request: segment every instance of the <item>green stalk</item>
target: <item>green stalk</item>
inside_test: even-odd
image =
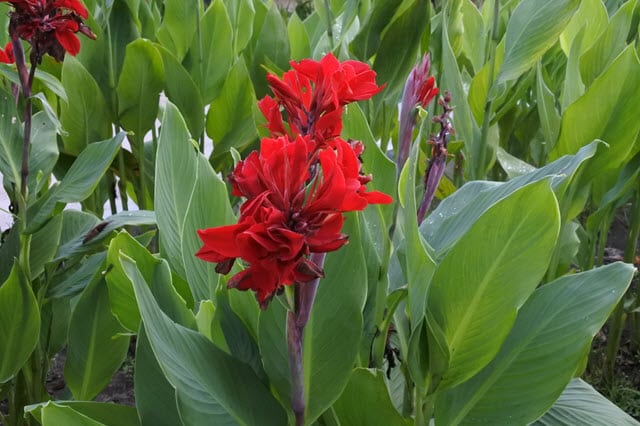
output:
[[[498,0],[494,0],[494,8],[492,20],[492,25],[489,42],[489,73],[490,85],[484,109],[484,114],[480,138],[478,145],[478,155],[477,162],[472,166],[473,179],[481,179],[485,177],[486,147],[490,122],[490,118],[492,110],[492,105],[491,92],[492,92],[496,58],[496,50],[498,42],[497,37],[499,27],[500,3]]]
[[[200,6],[201,2],[199,0],[196,10],[196,31],[198,46],[198,60],[199,64],[200,82],[204,81],[203,57],[202,36],[200,21],[201,20],[200,11]],[[199,142],[200,152],[204,154],[205,146],[205,142],[204,135],[193,135]],[[234,52],[235,50],[235,41],[234,43]]]
[[[383,361],[389,330],[393,316],[400,302],[404,300],[404,297],[400,297],[390,306],[387,309],[381,323],[377,328],[377,332],[372,343],[372,353],[369,368],[381,368],[383,364]]]
[[[333,22],[333,18],[329,0],[324,0],[324,5],[326,14],[327,22],[327,35],[330,43],[331,49],[332,51],[334,48],[333,33],[332,26]]]

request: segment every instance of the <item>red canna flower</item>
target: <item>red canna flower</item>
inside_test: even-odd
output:
[[[267,79],[275,96],[275,100],[267,96],[259,102],[259,106],[268,121],[268,128],[276,135],[290,134],[291,136],[312,134],[317,142],[321,143],[339,135],[342,128],[341,119],[344,105],[356,101],[367,99],[382,90],[384,86],[378,86],[375,81],[375,74],[366,63],[350,60],[340,63],[331,52],[319,61],[308,59],[291,63],[293,70],[285,72],[281,79],[272,74],[267,74]],[[286,113],[290,127],[289,132],[285,129],[279,111],[280,105]]]
[[[4,49],[0,49],[0,63],[4,63],[11,64],[15,62],[15,59],[13,55],[12,42],[8,42]]]
[[[341,233],[345,212],[362,210],[370,204],[392,203],[391,196],[375,191],[367,191],[366,185],[372,178],[362,174],[360,156],[364,146],[359,142],[347,142],[339,137],[343,108],[347,103],[368,98],[382,89],[375,84],[375,73],[365,64],[354,61],[339,62],[330,54],[318,62],[309,60],[291,64],[295,68],[283,74],[282,80],[271,74],[267,77],[276,99],[266,96],[258,104],[268,122],[267,126],[273,137],[262,139],[260,149],[249,154],[245,160],[239,162],[229,177],[233,195],[245,198],[237,224],[197,231],[204,245],[196,254],[200,259],[216,263],[216,272],[227,274],[238,257],[249,265],[230,279],[228,287],[255,291],[261,307],[265,308],[272,297],[288,285],[310,281],[323,276],[322,261],[315,263],[310,255],[335,251],[347,243],[347,236]],[[289,123],[284,122],[280,108],[284,109]]]
[[[9,31],[12,37],[24,39],[32,45],[32,59],[38,64],[44,54],[48,54],[59,60],[63,60],[65,52],[75,56],[79,52],[80,42],[76,34],[79,32],[94,40],[96,35],[84,24],[83,19],[88,18],[88,12],[79,0],[0,0],[0,2],[6,2],[12,5],[14,9],[10,14]]]

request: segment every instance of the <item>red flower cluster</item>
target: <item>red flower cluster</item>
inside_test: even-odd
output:
[[[232,277],[228,285],[242,290],[254,290],[263,309],[271,299],[285,285],[304,282],[323,276],[323,269],[308,258],[311,253],[324,253],[336,250],[347,243],[347,236],[341,233],[344,212],[362,210],[369,204],[384,204],[392,201],[388,195],[375,191],[367,192],[366,185],[372,178],[362,174],[359,157],[363,150],[361,142],[347,142],[339,137],[343,106],[351,102],[368,98],[383,89],[375,84],[375,73],[365,64],[354,61],[340,62],[331,53],[319,61],[305,60],[298,63],[292,62],[293,70],[285,73],[282,80],[269,73],[268,78],[276,99],[267,96],[259,102],[273,137],[262,139],[259,153],[255,151],[237,165],[230,177],[234,195],[246,198],[237,224],[197,231],[204,244],[196,255],[203,260],[218,263],[216,270],[220,273],[228,273],[237,257],[249,263],[249,267]],[[284,109],[289,120],[288,129],[282,118],[280,107]]]
[[[75,33],[79,32],[94,40],[96,35],[82,22],[89,17],[87,10],[79,0],[0,0],[0,2],[6,2],[12,5],[14,9],[10,14],[9,32],[14,37],[23,39],[29,42],[33,49],[32,58],[39,62],[44,54],[48,54],[59,60],[63,60],[65,52],[75,56],[80,50],[80,42]]]

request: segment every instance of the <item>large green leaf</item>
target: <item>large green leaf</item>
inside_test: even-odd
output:
[[[36,277],[44,271],[45,264],[53,259],[60,243],[60,239],[62,224],[62,215],[56,215],[42,228],[33,234],[30,247],[29,260],[30,272],[32,277]]]
[[[238,361],[219,349],[204,336],[172,321],[160,308],[136,266],[130,259],[122,257],[121,262],[134,287],[145,329],[154,353],[167,379],[177,389],[179,405],[185,397],[191,402],[200,401],[203,409],[210,414],[208,421],[214,424],[226,424],[233,421],[253,425],[264,425],[268,424],[281,425],[286,423],[286,414],[264,385],[247,365]],[[211,408],[216,408],[217,414],[212,413]]]
[[[393,98],[402,90],[406,77],[415,63],[421,37],[429,21],[427,0],[412,0],[403,4],[396,10],[394,15],[382,34],[379,46],[376,52],[373,68],[376,72],[378,81],[387,84],[384,97]]]
[[[386,1],[375,1],[370,9],[364,9],[367,13],[360,31],[350,45],[350,49],[360,60],[366,60],[375,54],[380,44],[381,35],[384,31],[385,27],[390,23],[389,17],[394,15],[396,10],[402,2],[401,0],[390,0]]]
[[[137,417],[135,408],[127,406],[110,403],[106,403],[79,401],[48,401],[48,402],[32,405],[25,407],[25,414],[29,414],[44,426],[55,426],[59,425],[74,426],[114,425],[123,426],[136,426],[140,424]]]
[[[233,52],[237,55],[245,48],[251,39],[254,29],[253,24],[255,13],[255,8],[252,0],[224,0],[233,29]]]
[[[455,244],[437,267],[430,286],[427,301],[427,314],[442,328],[450,353],[449,365],[443,376],[441,386],[450,387],[460,383],[473,376],[493,358],[511,329],[518,309],[533,291],[546,271],[560,228],[560,217],[557,201],[547,179],[523,187],[488,209]]]
[[[23,366],[38,342],[40,330],[40,314],[37,302],[29,283],[27,283],[16,260],[9,276],[0,287],[0,383],[4,383],[11,379]]]
[[[620,263],[610,265],[578,274],[565,276],[536,290],[531,297],[520,310],[514,327],[494,360],[475,377],[442,395],[437,402],[436,417],[441,424],[477,423],[496,424],[507,422],[515,424],[527,424],[535,420],[551,406],[572,378],[590,343],[628,287],[634,274],[634,266]],[[573,424],[593,424],[583,423],[574,419]]]
[[[159,42],[168,49],[180,60],[184,58],[190,46],[198,28],[197,19],[200,2],[193,0],[167,0],[164,2],[164,12],[161,25],[157,31],[156,36]]]
[[[106,139],[112,135],[112,126],[106,102],[98,85],[92,76],[79,61],[70,55],[66,55],[62,68],[62,82],[68,97],[68,102],[63,102],[61,106],[60,121],[67,134],[63,136],[64,150],[71,154],[78,155],[85,147],[93,142]]]
[[[123,67],[119,79],[117,89],[119,119],[125,129],[134,132],[133,138],[138,144],[142,144],[146,132],[154,126],[158,110],[159,95],[163,87],[164,79],[164,68],[162,59],[158,51],[150,41],[142,39],[127,44]],[[142,161],[139,157],[137,161]]]
[[[369,370],[360,368],[353,371],[347,386],[342,394],[332,407],[340,423],[344,425],[387,425],[387,426],[408,424],[393,406],[381,371]]]
[[[590,48],[593,44],[607,27],[609,19],[607,13],[606,7],[601,0],[582,0],[578,9],[569,22],[560,36],[560,45],[567,57],[570,50],[574,39],[583,28],[588,28],[583,38],[581,49],[582,52]]]
[[[257,131],[254,121],[254,111],[256,107],[256,96],[243,58],[241,57],[236,62],[231,69],[219,97],[211,103],[206,120],[206,133],[214,141],[214,156],[221,156],[232,148],[240,150],[257,137]]]
[[[165,93],[169,100],[177,106],[183,115],[190,132],[195,138],[199,138],[203,134],[205,120],[204,111],[204,105],[200,92],[193,79],[186,69],[176,58],[170,51],[161,45],[155,44],[161,55],[164,66],[165,78]]]
[[[478,181],[467,183],[452,195],[446,198],[430,216],[421,225],[420,231],[428,242],[434,249],[439,257],[443,256],[452,246],[488,208],[524,186],[544,179],[551,178],[553,188],[557,192],[571,180],[580,166],[595,155],[599,142],[594,142],[582,148],[574,155],[567,155],[541,168],[503,183]]]
[[[58,159],[59,154],[56,136],[56,129],[54,124],[51,119],[43,112],[38,112],[32,118],[31,149],[29,161],[29,189],[31,193],[37,193],[48,183],[48,179]]]
[[[542,2],[538,0],[524,0],[519,3],[509,20],[505,37],[505,56],[497,78],[499,84],[516,78],[532,67],[543,54],[557,42],[558,38],[568,23],[580,3],[580,0],[555,0]]]
[[[593,83],[582,97],[567,108],[563,115],[559,140],[550,154],[553,159],[562,155],[575,153],[582,147],[596,138],[600,138],[608,144],[609,148],[590,161],[583,177],[585,181],[594,177],[605,178],[608,171],[619,168],[635,150],[635,143],[640,127],[640,120],[637,120],[635,102],[640,96],[640,65],[634,46],[629,46]]]
[[[166,107],[159,139],[156,166],[155,205],[160,233],[160,249],[174,270],[183,278],[188,280],[193,297],[197,300],[208,298],[210,286],[216,286],[218,278],[213,265],[195,258],[195,253],[200,248],[201,243],[196,231],[208,227],[229,224],[233,217],[229,204],[226,187],[218,175],[212,170],[207,161],[195,148],[191,141],[186,125],[177,108],[169,102]]]
[[[136,353],[136,365],[134,373],[134,386],[136,406],[142,426],[151,426],[164,424],[178,426],[182,424],[177,408],[175,390],[164,376],[161,368],[156,359],[143,327],[141,328],[137,338]]]
[[[124,331],[111,312],[108,291],[100,270],[94,277],[82,294],[72,313],[69,329],[67,356],[64,373],[66,382],[77,400],[91,400],[109,383],[113,375],[121,365],[126,356],[129,345],[129,337],[118,334]]]
[[[204,104],[208,104],[218,96],[225,80],[229,74],[229,70],[235,57],[232,44],[228,41],[233,38],[233,31],[226,8],[222,0],[216,0],[209,7],[200,20],[201,35],[199,39],[195,40],[186,59],[186,65],[199,88]]]
[[[21,164],[22,154],[21,150],[22,144],[22,128],[14,101],[10,98],[8,93],[0,90],[0,116],[5,117],[0,123],[0,173],[4,176],[4,180],[11,182],[18,188],[21,180]]]
[[[587,383],[580,379],[574,379],[569,384],[549,411],[531,425],[538,426],[562,426],[579,424],[597,426],[607,426],[612,425],[625,426],[636,426],[640,423],[603,396]]]

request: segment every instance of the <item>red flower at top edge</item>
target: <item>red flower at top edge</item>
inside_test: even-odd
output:
[[[10,18],[9,31],[12,37],[22,38],[30,43],[32,47],[32,60],[39,62],[44,54],[48,54],[59,60],[63,60],[65,52],[75,56],[80,51],[80,42],[75,33],[79,32],[94,40],[96,35],[84,24],[83,19],[88,18],[88,12],[82,3],[78,0],[0,0],[0,2],[6,2],[14,6],[14,11],[10,12]]]

